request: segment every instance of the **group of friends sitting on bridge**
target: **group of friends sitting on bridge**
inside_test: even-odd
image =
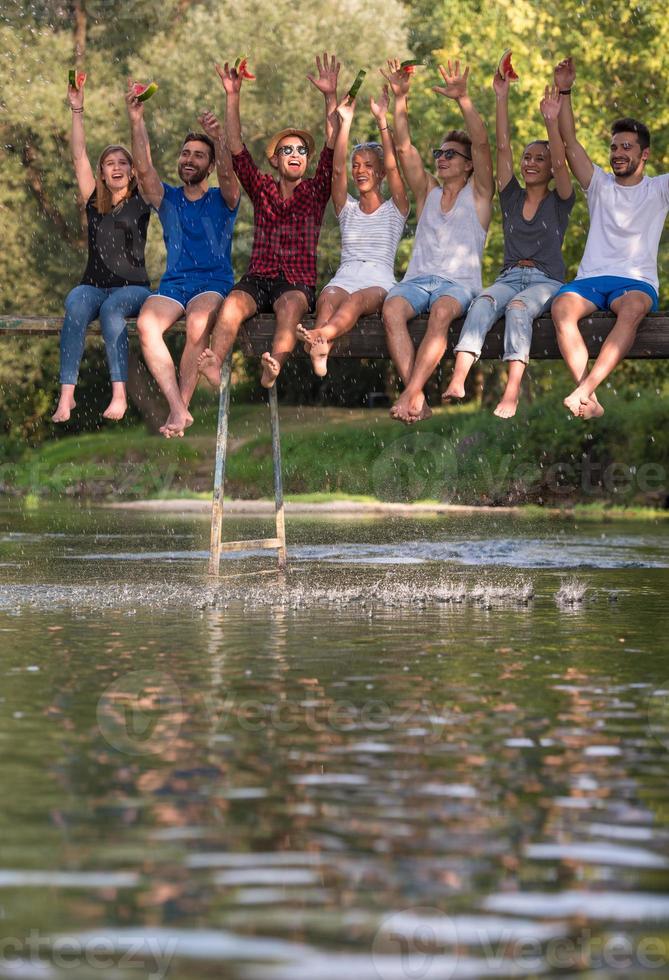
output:
[[[633,118],[618,119],[611,127],[610,174],[594,164],[577,138],[571,100],[576,73],[570,57],[559,62],[539,104],[547,135],[528,144],[521,154],[518,180],[511,146],[508,104],[511,78],[495,73],[497,179],[504,233],[504,265],[495,282],[483,290],[480,267],[496,188],[487,129],[468,92],[469,70],[456,61],[439,68],[442,83],[433,90],[458,105],[465,128],[448,130],[427,167],[411,138],[407,105],[412,75],[393,59],[382,72],[386,82],[369,103],[380,139],[353,146],[349,166],[358,197],[348,194],[349,140],[356,100],[336,97],[340,65],[335,56],[323,54],[309,78],[325,101],[325,141],[313,177],[304,176],[316,149],[313,135],[299,128],[283,128],[266,141],[265,154],[272,172],[262,172],[243,141],[240,108],[243,74],[230,65],[216,66],[226,97],[225,125],[209,110],[199,116],[200,131],[186,134],[177,161],[180,187],[163,182],[153,165],[142,103],[129,82],[126,101],[132,136],[132,153],[119,144],[106,147],[94,173],[87,155],[83,121],[84,87],[68,87],[75,173],[88,216],[88,263],[81,283],[67,295],[61,339],[61,395],[53,421],[66,422],[75,406],[74,394],[88,323],[99,317],[111,375],[112,399],[103,416],[118,420],[125,414],[128,349],[126,318],[135,316],[144,359],[170,406],[161,432],[167,437],[181,436],[193,420],[188,408],[200,375],[218,388],[223,364],[244,321],[258,314],[273,313],[276,325],[271,350],[262,355],[262,386],[271,387],[299,341],[310,354],[315,374],[325,376],[330,346],[364,315],[382,314],[389,351],[404,387],[390,412],[397,419],[411,424],[431,416],[424,387],[446,352],[451,321],[465,315],[444,402],[463,398],[467,374],[480,356],[486,335],[498,318],[505,317],[504,360],[508,362],[508,383],[494,414],[507,419],[516,413],[522,377],[529,359],[534,319],[550,310],[561,352],[576,384],[563,402],[573,414],[587,420],[604,414],[595,392],[630,349],[643,316],[658,308],[657,252],[669,202],[669,174],[649,178],[644,171],[651,147],[648,128]],[[568,283],[561,249],[575,199],[570,170],[585,193],[590,215],[589,234],[576,278]],[[317,249],[322,219],[331,196],[341,232],[341,266],[316,299]],[[242,186],[254,208],[254,235],[248,271],[235,283],[230,252]],[[151,209],[161,221],[167,256],[165,274],[151,293],[143,257]],[[592,367],[577,322],[597,310],[611,310],[617,318]],[[410,209],[407,187],[414,197],[417,223],[412,255],[403,280],[395,282],[395,256]],[[183,315],[187,337],[177,372],[163,335]],[[409,320],[428,313],[426,333],[416,350],[408,329]],[[315,309],[315,326],[305,330],[301,320]],[[219,187],[207,185],[215,168]],[[392,131],[387,120],[393,95]]]

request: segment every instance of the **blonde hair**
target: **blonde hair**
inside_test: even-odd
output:
[[[113,152],[119,152],[123,154],[131,167],[133,166],[133,160],[131,154],[124,146],[117,144],[110,144],[101,152],[96,169],[96,186],[94,206],[99,213],[104,214],[110,213],[114,206],[112,202],[112,195],[103,178],[102,166],[107,157]],[[137,187],[137,180],[134,172],[129,182],[124,201],[128,200],[132,195]]]

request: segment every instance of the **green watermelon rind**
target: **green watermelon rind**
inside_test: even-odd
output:
[[[157,92],[159,87],[157,83],[152,82],[147,85],[144,88],[141,92],[135,94],[135,96],[139,102],[144,102],[148,100]]]
[[[360,69],[348,93],[348,99],[352,101],[357,95],[367,73],[365,69]]]

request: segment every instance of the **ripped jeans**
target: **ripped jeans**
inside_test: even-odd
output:
[[[532,335],[533,320],[549,308],[550,301],[563,283],[549,277],[537,268],[515,266],[504,271],[493,284],[475,298],[470,307],[457,344],[454,349],[456,353],[462,351],[469,352],[479,359],[486,335],[497,320],[505,313],[504,360],[517,360],[527,364],[529,359]]]

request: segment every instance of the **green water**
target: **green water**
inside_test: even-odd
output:
[[[281,579],[269,555],[224,561],[219,585],[205,577],[206,520],[88,510],[68,508],[0,512],[0,786],[0,976],[273,980],[440,980],[494,976],[627,977],[669,975],[669,653],[667,649],[668,524],[586,524],[485,517],[355,522],[290,519],[291,572]],[[269,529],[260,522],[237,521],[225,533],[255,537]]]

